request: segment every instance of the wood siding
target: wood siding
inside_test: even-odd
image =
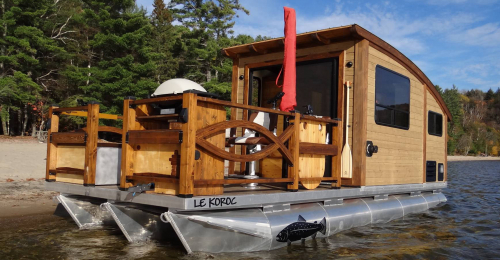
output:
[[[378,152],[371,157],[366,157],[366,185],[382,185],[395,184],[422,183],[424,171],[423,166],[423,148],[424,98],[424,85],[414,76],[410,72],[397,62],[374,48],[370,46],[369,51],[369,59],[367,111],[367,140],[371,141],[379,147]],[[409,130],[405,130],[376,124],[374,115],[375,107],[375,69],[378,64],[384,67],[406,76],[410,79],[410,125]],[[445,151],[442,145],[440,150]]]
[[[445,148],[446,144],[445,140],[446,132],[446,126],[444,125],[447,121],[446,116],[441,109],[438,103],[429,90],[427,90],[427,102],[426,115],[429,110],[443,115],[443,123],[442,130],[443,128],[443,133],[441,137],[433,135],[429,135],[428,131],[429,130],[425,129],[426,133],[426,161],[436,161],[436,165],[440,163],[446,164],[446,152]]]

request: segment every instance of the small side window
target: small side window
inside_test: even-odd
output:
[[[429,111],[428,114],[428,132],[430,135],[441,136],[442,136],[443,126],[443,117],[441,114],[431,111]]]
[[[376,66],[375,85],[375,122],[378,124],[407,130],[409,129],[410,111],[410,82],[409,78],[379,65]]]

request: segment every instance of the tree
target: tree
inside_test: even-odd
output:
[[[443,92],[442,97],[448,108],[453,118],[451,122],[448,123],[448,135],[450,138],[448,142],[448,152],[451,154],[455,152],[456,148],[457,142],[462,134],[463,130],[461,125],[462,121],[463,114],[461,101],[460,94],[456,86],[454,84],[452,89],[445,89]]]
[[[10,111],[17,112],[17,132],[23,135],[26,130],[29,103],[34,101],[38,96],[44,81],[54,74],[54,66],[58,66],[65,56],[65,49],[60,47],[57,40],[67,33],[64,28],[65,24],[59,25],[53,24],[53,18],[57,11],[57,2],[45,0],[35,1],[21,0],[8,1],[4,0],[0,2],[1,10],[1,32],[3,37],[0,41],[0,75],[2,79],[0,83],[1,115],[4,136],[10,133],[9,125]],[[46,32],[51,26],[52,34]],[[24,120],[21,118],[24,111]]]
[[[178,76],[187,78],[200,83],[210,82],[214,79],[212,86],[225,82],[231,77],[226,65],[227,59],[219,52],[223,48],[229,46],[233,42],[228,37],[233,34],[232,28],[234,25],[233,17],[237,17],[236,11],[242,11],[247,14],[250,13],[236,0],[173,0],[169,2],[169,7],[172,11],[174,19],[183,25],[176,27],[180,33],[180,37],[176,44],[176,54],[180,59],[180,63]],[[224,89],[223,85],[214,89]]]
[[[487,91],[487,92],[484,97],[484,100],[487,101],[494,99],[495,94],[494,93],[491,88]]]
[[[157,54],[153,58],[157,66],[155,73],[155,81],[159,84],[171,78],[175,77],[178,67],[179,60],[174,57],[172,51],[177,37],[179,37],[171,23],[173,19],[171,12],[166,6],[163,0],[155,0],[153,4],[154,10],[152,11],[151,20],[153,27],[153,37],[154,41],[151,42],[153,48]]]
[[[69,84],[78,86],[79,93],[85,101],[92,100],[100,101],[103,111],[117,114],[121,113],[124,97],[131,96],[144,97],[152,92],[158,85],[155,81],[155,74],[157,67],[153,59],[159,55],[150,44],[153,27],[144,10],[137,8],[133,0],[119,1],[108,0],[98,1],[86,0],[83,6],[83,14],[81,18],[82,30],[88,44],[86,57],[79,62],[73,64],[65,71]],[[71,96],[72,101],[79,96]]]

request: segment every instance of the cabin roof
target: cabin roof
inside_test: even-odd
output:
[[[365,39],[369,41],[371,46],[387,55],[397,61],[413,74],[417,78],[422,82],[427,85],[440,105],[449,120],[453,119],[444,101],[432,82],[429,79],[413,62],[395,48],[369,31],[356,24],[351,25],[331,28],[298,34],[296,40],[297,48],[304,48],[337,42],[356,39]],[[282,52],[284,48],[284,37],[281,37],[268,40],[229,47],[222,50],[224,55],[234,59],[252,56],[256,56],[276,52]]]

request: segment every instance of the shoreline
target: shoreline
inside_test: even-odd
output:
[[[38,142],[36,138],[26,137],[21,138],[0,138],[0,217],[1,223],[8,223],[8,220],[18,217],[27,217],[37,215],[48,215],[54,212],[57,205],[52,198],[59,193],[45,190],[46,145]],[[465,161],[500,161],[500,157],[449,156],[448,157],[448,162]]]
[[[448,162],[461,161],[500,161],[500,157],[496,157],[490,156],[486,157],[476,156],[468,156],[458,155],[454,155],[452,156],[448,156],[447,158]]]

